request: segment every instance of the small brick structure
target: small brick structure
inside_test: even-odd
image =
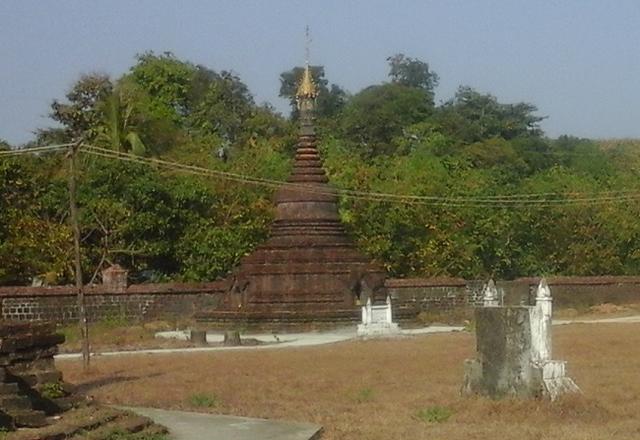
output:
[[[0,321],[0,426],[6,429],[24,426],[31,428],[46,425],[46,416],[58,414],[72,408],[83,399],[74,393],[73,387],[63,381],[61,372],[56,369],[53,356],[58,353],[58,344],[64,342],[64,336],[55,333],[54,325],[46,323],[33,323]]]
[[[119,290],[123,291],[126,290],[128,283],[128,271],[119,265],[115,264],[106,269],[102,271],[102,275],[103,285],[109,286],[115,290]]]

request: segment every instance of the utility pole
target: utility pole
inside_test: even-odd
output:
[[[84,292],[83,277],[81,263],[80,240],[80,230],[78,220],[77,193],[77,154],[82,142],[80,139],[71,146],[68,154],[69,160],[69,178],[68,182],[70,206],[70,216],[74,238],[75,268],[75,276],[79,325],[81,335],[83,366],[85,372],[88,371],[90,363],[89,338],[88,325]]]

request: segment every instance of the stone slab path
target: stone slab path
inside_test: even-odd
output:
[[[357,339],[355,327],[347,327],[331,331],[281,334],[248,334],[243,337],[252,338],[271,343],[263,345],[228,347],[220,346],[170,349],[147,349],[128,351],[121,351],[94,353],[93,356],[120,356],[127,355],[160,354],[189,353],[235,350],[255,350],[289,348],[323,345]],[[624,317],[584,320],[553,320],[553,325],[613,323],[640,323],[640,315]],[[463,331],[465,327],[455,326],[431,326],[422,328],[408,329],[403,329],[398,337],[406,336]],[[207,335],[207,342],[222,342],[224,335],[217,333],[211,333]],[[81,353],[58,354],[55,359],[76,359],[81,358]],[[173,337],[177,339],[186,338],[186,332],[163,332],[165,337]]]
[[[175,440],[316,440],[320,438],[322,427],[318,425],[305,423],[278,421],[230,416],[215,415],[198,413],[147,408],[123,408],[151,419],[156,423],[167,427]]]
[[[357,338],[355,326],[324,332],[293,333],[285,334],[278,334],[276,339],[273,334],[247,334],[242,336],[249,338],[254,338],[266,342],[277,342],[264,345],[227,347],[221,346],[166,349],[143,349],[139,350],[106,352],[91,354],[97,356],[119,356],[126,355],[159,354],[189,353],[236,350],[255,350],[289,348],[323,345],[351,340]],[[462,331],[464,327],[452,326],[431,326],[422,328],[402,330],[401,336],[405,336],[438,333],[445,333],[455,331]],[[55,359],[74,359],[81,358],[81,353],[58,354]],[[207,335],[207,342],[222,342],[223,335],[211,333]],[[185,332],[171,332],[179,335]]]

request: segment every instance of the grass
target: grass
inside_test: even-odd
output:
[[[324,425],[324,440],[359,440],[416,439],[479,440],[499,438],[526,440],[567,440],[640,439],[640,378],[640,356],[634,348],[640,346],[640,324],[622,324],[579,324],[554,327],[554,358],[568,361],[568,371],[583,391],[583,396],[568,396],[553,403],[545,401],[494,400],[460,397],[464,358],[475,357],[475,335],[465,332],[438,334],[394,340],[369,340],[294,349],[230,351],[226,352],[94,358],[91,373],[84,374],[79,361],[57,361],[67,380],[83,386],[88,394],[105,403],[120,405],[195,410],[189,399],[195,394],[214,395],[223,405],[197,408],[201,411],[243,416],[305,421]],[[446,422],[429,422],[434,406],[446,409],[452,413]]]
[[[112,432],[106,437],[102,440],[171,440],[170,436],[166,434],[156,434],[134,433],[130,433],[118,430]]]
[[[189,341],[184,341],[154,338],[157,331],[175,330],[176,324],[166,321],[157,321],[142,323],[128,322],[118,318],[110,318],[90,324],[89,333],[90,342],[92,351],[128,350],[142,348],[171,348],[192,346]],[[79,352],[81,348],[80,332],[77,325],[68,325],[60,327],[57,331],[65,336],[66,341],[61,347],[61,352]],[[178,324],[182,329],[190,327],[191,323],[185,322]]]
[[[435,405],[437,406],[433,406],[419,410],[416,414],[417,419],[427,423],[441,423],[446,421],[452,416],[452,411],[448,408]]]
[[[368,387],[357,390],[352,396],[352,398],[355,403],[365,403],[373,401],[374,397],[375,397],[375,393],[373,389]]]
[[[64,388],[62,383],[58,382],[51,382],[49,383],[45,383],[42,387],[40,391],[41,395],[45,398],[50,399],[55,399],[60,398],[65,396]]]
[[[218,397],[214,394],[207,394],[197,393],[189,396],[189,402],[193,407],[200,408],[214,408],[220,404]]]

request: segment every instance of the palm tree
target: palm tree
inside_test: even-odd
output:
[[[146,147],[135,129],[132,116],[133,106],[127,101],[122,88],[118,87],[103,101],[102,116],[103,128],[97,138],[97,142],[107,145],[111,150],[129,152],[138,155],[144,155],[146,151]]]

